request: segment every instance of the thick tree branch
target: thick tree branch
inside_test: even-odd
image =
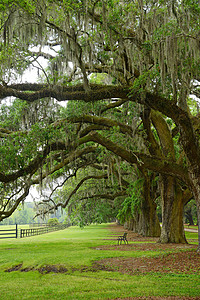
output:
[[[100,126],[105,126],[109,128],[115,127],[119,128],[119,131],[124,134],[129,134],[127,135],[133,136],[133,131],[131,126],[127,125],[117,121],[111,119],[100,117],[88,115],[84,115],[79,117],[74,117],[68,120],[71,121],[73,123],[85,123],[96,124]]]
[[[129,151],[115,143],[109,140],[98,133],[95,132],[90,134],[91,140],[98,143],[102,145],[115,154],[128,162],[132,164],[136,164],[142,167],[161,173],[179,177],[180,179],[190,185],[190,181],[188,176],[188,172],[187,168],[177,164],[172,161],[166,159],[166,160],[155,157],[149,156],[145,154],[141,153],[133,152]]]
[[[27,197],[29,193],[30,185],[27,184],[24,188],[24,191],[22,195],[17,199],[15,201],[9,210],[5,211],[0,211],[0,223],[3,219],[7,218],[12,215],[12,214],[17,208],[20,203]]]
[[[128,98],[127,96],[128,90],[125,90],[125,88],[113,86],[104,86],[90,85],[90,91],[85,92],[83,86],[77,86],[67,88],[62,86],[49,87],[45,85],[19,84],[18,85],[5,87],[5,86],[0,85],[0,99],[4,99],[4,98],[12,96],[28,102],[33,102],[37,100],[50,97],[54,98],[59,101],[72,100],[82,100],[86,102],[97,101],[104,99],[117,98],[124,98],[122,99]],[[36,92],[29,92],[34,91]]]

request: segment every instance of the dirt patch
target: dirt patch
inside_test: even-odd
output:
[[[47,274],[52,272],[55,273],[65,273],[69,270],[67,268],[61,265],[46,265],[41,267],[36,269],[38,272],[39,270],[39,273],[43,274]]]
[[[5,270],[5,272],[21,271],[22,272],[37,271],[42,274],[47,274],[52,272],[55,273],[65,273],[69,270],[67,268],[61,265],[45,265],[41,267],[37,268],[38,267],[29,266],[31,267],[22,268],[23,264],[19,264],[17,265]]]
[[[152,272],[167,273],[179,273],[192,274],[196,273],[200,274],[200,256],[194,251],[186,251],[182,252],[167,254],[152,258],[153,257],[140,257],[142,258],[134,257],[125,258],[123,257],[106,259],[96,262],[96,264],[105,266],[113,271],[117,271],[124,274],[127,273],[131,275],[141,273],[143,274]]]
[[[188,250],[192,250],[196,248],[198,246],[191,244],[169,244],[151,243],[152,242],[144,243],[146,242],[142,243],[127,244],[117,245],[106,245],[98,246],[97,248],[93,248],[93,249],[100,250],[107,250],[126,251],[164,251],[162,252],[169,251]]]
[[[12,272],[17,271],[24,272],[37,271],[43,275],[51,273],[72,273],[76,271],[78,271],[82,273],[85,272],[97,272],[101,270],[106,271],[113,271],[113,269],[103,264],[98,264],[100,263],[96,262],[91,265],[93,266],[84,266],[77,268],[71,267],[73,268],[66,268],[65,266],[61,265],[45,265],[38,268],[33,266],[22,268],[23,264],[19,264],[10,268],[5,270],[5,272]]]
[[[19,265],[16,265],[10,268],[5,270],[5,272],[9,272],[18,271],[22,268],[22,264],[17,264]]]

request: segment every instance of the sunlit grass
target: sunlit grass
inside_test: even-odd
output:
[[[192,239],[192,243],[197,244],[198,244],[198,232],[193,232],[185,231],[185,235],[188,242],[191,243],[190,239],[191,241]]]

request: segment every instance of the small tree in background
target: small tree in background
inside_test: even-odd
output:
[[[58,219],[56,218],[50,218],[48,221],[48,225],[50,226],[54,226],[59,224]]]

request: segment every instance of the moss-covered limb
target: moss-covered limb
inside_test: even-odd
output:
[[[88,134],[92,131],[99,130],[108,130],[108,127],[107,126],[99,125],[90,125],[80,131],[79,136],[82,137],[86,136]]]
[[[5,211],[3,210],[0,211],[0,223],[3,219],[7,218],[12,215],[12,214],[17,208],[21,202],[23,202],[28,195],[29,193],[30,186],[27,184],[24,189],[24,190],[23,194],[14,201],[13,204],[10,205],[10,203],[9,203],[10,209]]]
[[[85,123],[96,124],[100,126],[106,126],[110,128],[115,127],[119,128],[120,132],[133,136],[133,131],[131,127],[120,122],[107,118],[100,117],[88,115],[82,115],[84,116],[70,118],[69,121],[71,121],[73,123]]]
[[[105,106],[105,107],[101,109],[100,113],[102,114],[107,111],[111,109],[119,107],[128,101],[127,99],[121,99],[116,101],[115,101],[106,105]]]
[[[44,83],[45,84],[33,83],[19,83],[15,84],[12,84],[7,86],[8,88],[18,91],[30,91],[28,92],[33,91],[31,92],[36,91],[40,91],[49,87],[49,85]]]
[[[64,142],[60,141],[59,141],[47,145],[42,151],[38,151],[37,155],[35,157],[26,167],[22,168],[15,172],[13,172],[9,174],[5,174],[2,172],[0,172],[0,181],[6,183],[14,181],[18,178],[29,175],[33,175],[38,169],[39,167],[51,151],[66,150],[66,146]]]
[[[193,195],[190,189],[188,188],[183,191],[182,192],[182,200],[185,206],[193,197]]]
[[[175,154],[174,145],[171,133],[167,123],[159,112],[152,110],[151,113],[151,118],[154,126],[158,134],[162,149],[164,156],[174,160],[175,158]]]
[[[25,82],[27,83],[21,83],[6,85],[0,85],[0,88],[5,91],[7,90],[5,89],[10,89],[18,91],[18,92],[23,91],[30,91],[28,92],[40,91],[44,90],[53,89],[57,91],[70,93],[83,92],[88,95],[88,92],[85,92],[84,86],[83,84],[69,85],[60,85],[56,84],[53,85],[49,84],[29,83]],[[125,86],[124,88],[120,86],[112,85],[100,84],[90,83],[90,90],[93,91],[104,91],[107,89],[112,91],[112,90],[116,88],[122,91],[125,87],[126,89],[129,87]],[[73,95],[76,97],[76,94]],[[76,98],[73,99],[76,100]],[[125,99],[127,98],[126,96]]]
[[[30,186],[36,184],[40,184],[42,179],[46,178],[48,175],[52,174],[56,171],[76,160],[84,155],[88,154],[93,153],[96,151],[96,147],[85,147],[87,148],[79,149],[76,151],[74,151],[62,162],[53,167],[48,173],[44,171],[41,176],[39,176],[29,181],[29,183],[25,185],[24,192],[24,193],[11,204],[12,203],[11,199],[8,201],[10,209],[8,210],[5,206],[4,208],[0,210],[0,220],[2,220],[5,218],[9,217],[16,209],[21,202],[25,199],[29,192]],[[87,161],[83,163],[80,163],[76,169],[75,173],[70,175],[70,177],[74,176],[78,169],[84,167],[88,165]]]
[[[5,128],[0,128],[0,133],[3,134],[7,134],[8,135],[13,133],[13,132]]]
[[[192,121],[188,113],[187,112],[171,102],[167,99],[160,96],[147,93],[145,102],[149,106],[156,110],[160,111],[161,112],[165,115],[173,119],[177,126],[179,126],[180,130],[180,137],[182,145],[184,149],[185,153],[189,160],[191,165],[194,167],[195,165],[198,166],[199,172],[200,174],[200,168],[199,164],[200,158],[200,152],[199,143],[193,129]]]
[[[190,183],[189,177],[188,176],[188,172],[187,168],[177,164],[172,161],[166,159],[162,159],[155,157],[149,156],[145,154],[141,153],[133,152],[129,151],[99,134],[95,132],[90,134],[91,140],[98,143],[102,145],[115,154],[125,160],[131,164],[136,164],[140,166],[151,170],[154,171],[165,174],[179,177],[182,180],[188,184]]]
[[[97,175],[90,175],[83,178],[82,178],[70,194],[67,198],[65,202],[63,204],[63,208],[66,207],[69,202],[71,198],[78,190],[85,182],[91,179],[99,180],[104,179],[108,179],[108,174],[106,173],[107,174]]]
[[[13,172],[8,174],[1,172],[0,173],[0,181],[6,183],[8,183],[14,181],[18,178],[29,175],[33,175],[41,166],[45,161],[45,160],[50,153],[50,152],[59,151],[63,151],[61,150],[67,151],[71,150],[76,152],[76,148],[81,145],[88,142],[88,141],[92,141],[91,140],[89,135],[76,140],[78,141],[73,141],[67,145],[64,141],[57,141],[46,145],[42,151],[38,151],[36,155],[25,167]],[[60,168],[63,166],[58,166],[56,167]]]
[[[151,111],[149,108],[144,108],[143,112],[141,116],[145,132],[146,136],[145,134],[144,140],[147,147],[147,149],[149,149],[150,154],[154,156],[160,157],[160,159],[163,155],[159,145],[152,131],[151,125],[151,121],[150,117]]]
[[[9,87],[1,86],[0,87],[0,100],[10,96],[16,97],[22,100],[26,100],[27,102],[31,102],[48,97],[52,97],[59,101],[72,100],[82,100],[86,102],[97,101],[104,99],[117,98],[121,98],[125,99],[126,98],[128,99],[127,95],[128,91],[125,92],[125,88],[118,86],[99,86],[99,88],[93,88],[93,86],[90,86],[90,90],[86,92],[80,89],[80,86],[72,88],[67,89],[59,86],[50,87],[46,87],[42,89],[38,89],[38,90],[30,93],[31,89],[30,88],[27,92],[25,91]],[[35,89],[36,90],[36,86]]]

